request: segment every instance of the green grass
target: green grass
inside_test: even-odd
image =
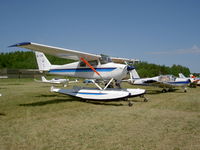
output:
[[[161,93],[159,88],[145,87],[148,91],[147,97],[151,100],[146,103],[140,98],[131,98],[134,102],[133,107],[128,107],[126,102],[111,102],[99,103],[95,102],[87,103],[81,101],[67,96],[49,92],[50,87],[48,84],[36,83],[30,79],[0,79],[0,92],[2,95],[0,98],[0,149],[5,150],[15,150],[19,149],[38,150],[42,149],[46,150],[57,149],[75,149],[92,150],[97,149],[114,150],[118,149],[123,150],[139,150],[143,149],[150,150],[160,149],[165,150],[200,149],[200,88],[192,88],[188,89],[188,93],[183,93],[181,89],[174,92],[165,93]],[[124,83],[123,87],[134,87]]]

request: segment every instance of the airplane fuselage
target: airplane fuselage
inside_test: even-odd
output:
[[[45,82],[49,83],[53,83],[57,84],[66,83],[68,81],[65,79],[51,79],[53,80],[48,80]]]
[[[56,66],[52,65],[52,66],[49,71],[50,74],[64,75],[68,76],[85,78],[96,79],[101,79],[101,77],[106,80],[113,78],[117,80],[121,80],[126,77],[127,71],[127,66],[123,64],[119,64],[111,62],[110,63],[93,65],[94,69],[102,76],[100,76],[97,74],[90,68],[86,66],[81,66],[81,61],[77,62],[76,62],[68,64]]]
[[[169,75],[164,76],[166,75],[162,76],[158,76],[150,78],[136,79],[134,80],[132,84],[139,85],[150,85],[152,83],[157,82],[164,83],[161,85],[159,86],[164,86],[164,84],[171,86],[186,86],[191,82],[187,79],[181,78],[176,78]]]

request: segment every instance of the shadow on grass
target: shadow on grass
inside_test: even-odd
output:
[[[19,106],[31,107],[38,106],[42,106],[51,104],[55,104],[67,102],[72,102],[76,101],[80,102],[87,103],[95,105],[99,105],[112,106],[122,106],[124,105],[119,102],[124,100],[116,100],[115,102],[117,103],[113,103],[114,101],[100,101],[88,100],[84,100],[80,98],[74,97],[73,96],[67,99],[61,99],[62,98],[67,96],[63,95],[49,94],[42,94],[37,96],[35,97],[60,97],[60,98],[60,99],[58,99],[43,101],[35,102],[24,104],[19,104]]]
[[[19,106],[29,107],[42,106],[52,104],[56,104],[68,102],[72,102],[76,101],[80,102],[87,103],[95,105],[99,105],[110,106],[123,106],[123,104],[119,103],[102,102],[96,101],[86,101],[88,102],[81,100],[83,99],[79,99],[75,98],[77,99],[73,98],[75,99],[59,99],[44,101],[30,103],[24,104],[19,104]]]
[[[180,91],[182,92],[177,91],[180,89],[171,89],[165,92],[162,91],[162,89],[160,90],[149,90],[148,89],[147,94],[153,95],[154,94],[162,94],[171,92],[182,93],[184,92]]]
[[[0,89],[6,89],[8,88],[2,87],[0,87]]]
[[[87,101],[87,103],[97,105],[111,106],[125,106],[123,104],[118,102],[116,103],[108,102],[110,101],[107,102],[103,101],[105,102],[95,101]]]
[[[54,100],[42,101],[36,102],[25,104],[19,104],[19,106],[29,106],[27,107],[32,106],[30,107],[35,106],[42,106],[51,104],[55,104],[67,102],[79,101],[75,99],[56,99]]]
[[[6,116],[6,114],[4,113],[0,113],[0,116]]]
[[[44,101],[35,102],[31,103],[23,104],[19,104],[19,106],[29,107],[42,106],[52,104],[56,104],[68,102],[72,102],[76,101],[90,104],[97,105],[112,106],[123,106],[123,104],[119,103],[118,102],[114,103],[111,101],[105,102],[107,101],[100,102],[102,101],[97,101],[83,100],[79,98],[72,98],[70,99],[59,99]]]
[[[52,94],[42,94],[34,97],[67,97],[65,95],[61,95],[60,93],[60,95]]]
[[[9,84],[9,83],[5,85],[23,85],[25,84],[19,83],[11,83]]]
[[[153,95],[154,94],[163,94],[162,90],[149,90],[148,89],[147,94]]]
[[[141,100],[137,99],[138,100],[134,99],[132,100],[131,101],[131,102],[140,103],[147,103],[149,102],[144,102],[144,100],[142,98]]]

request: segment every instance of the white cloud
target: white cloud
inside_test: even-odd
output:
[[[191,48],[189,49],[181,49],[170,51],[159,51],[151,52],[147,52],[147,54],[158,55],[174,55],[189,54],[200,54],[200,48],[195,45]]]

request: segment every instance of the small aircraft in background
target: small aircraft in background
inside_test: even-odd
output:
[[[49,46],[30,42],[25,42],[9,46],[12,47],[20,47],[36,51],[36,57],[38,65],[40,71],[47,71],[51,74],[55,74],[68,76],[84,78],[89,79],[96,79],[101,80],[105,83],[103,87],[101,86],[93,80],[92,81],[97,88],[84,88],[62,89],[52,88],[51,91],[73,96],[89,100],[95,100],[106,101],[124,99],[128,99],[129,97],[142,96],[145,94],[146,90],[142,89],[129,89],[121,88],[121,82],[131,70],[133,70],[133,67],[125,64],[114,63],[117,61],[130,61],[132,62],[136,60],[122,58],[110,57],[106,55],[99,55],[82,52],[74,50],[67,49]],[[56,56],[61,58],[72,59],[77,61],[75,62],[63,65],[53,65],[49,62],[44,53]],[[117,88],[108,88],[111,83],[114,83]],[[129,106],[133,105],[129,100]],[[145,97],[144,101],[148,100]]]
[[[76,79],[75,81],[70,81],[69,79],[65,79],[53,78],[51,80],[47,80],[44,76],[41,76],[41,80],[37,80],[35,79],[36,82],[48,83],[55,84],[61,84],[65,87],[67,87],[67,84],[71,83],[75,83],[80,82]]]
[[[130,70],[130,79],[124,81],[128,81],[130,84],[137,85],[154,86],[156,86],[162,88],[162,92],[166,92],[171,90],[176,87],[182,87],[184,90],[184,92],[187,92],[187,88],[186,88],[190,82],[190,79],[178,78],[172,75],[162,75],[154,77],[148,78],[140,78],[140,77],[135,69],[134,68],[131,72]]]
[[[179,77],[185,79],[187,79],[191,81],[191,83],[195,84],[195,86],[198,85],[200,85],[200,78],[198,78],[195,76],[191,74],[190,77],[186,77],[181,73],[179,73]]]
[[[189,79],[191,82],[191,83],[195,82],[195,78],[197,78],[191,74],[190,77],[186,77],[181,73],[179,73],[179,78]]]
[[[200,79],[199,82],[198,80],[196,84],[199,86],[200,86]]]

